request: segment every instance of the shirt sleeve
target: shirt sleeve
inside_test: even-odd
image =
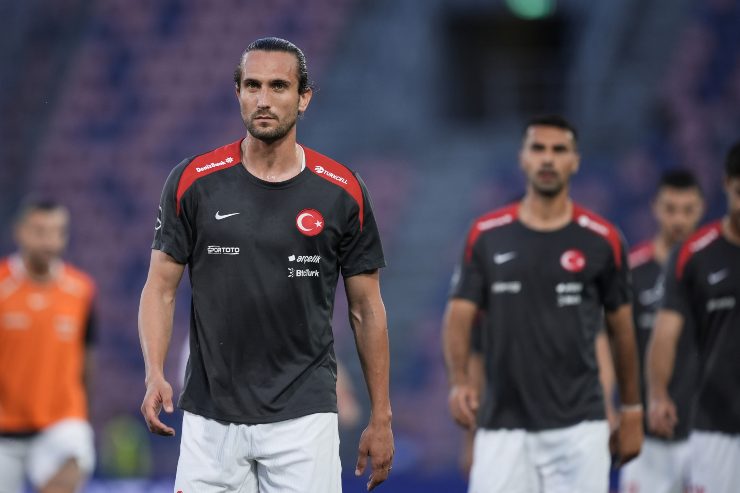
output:
[[[486,257],[481,250],[482,248],[481,236],[477,237],[475,243],[470,244],[472,236],[470,233],[463,252],[461,260],[456,267],[452,277],[450,294],[450,298],[460,298],[469,300],[481,307],[485,306],[486,296],[485,267],[482,259]]]
[[[632,302],[632,285],[627,253],[627,245],[621,233],[619,239],[620,248],[618,253],[619,259],[615,258],[616,252],[613,252],[605,268],[597,282],[599,291],[604,309],[608,312],[612,312],[624,305]]]
[[[677,271],[677,264],[680,251],[680,248],[675,248],[672,252],[662,274],[664,281],[664,294],[660,304],[660,308],[677,312],[685,318],[690,317],[692,313],[690,308],[689,297],[687,282],[687,270],[685,267],[681,277]]]
[[[193,242],[193,231],[188,216],[189,209],[188,202],[184,197],[180,197],[180,203],[178,208],[177,188],[182,174],[190,159],[184,161],[174,168],[168,177],[161,195],[157,217],[154,229],[154,238],[151,249],[159,250],[169,255],[178,263],[186,264],[192,252]]]
[[[354,173],[361,187],[363,203],[363,219],[360,223],[359,207],[353,207],[348,219],[347,228],[340,241],[339,252],[339,262],[343,277],[348,277],[381,268],[386,266],[380,236],[374,214],[371,200],[365,185],[359,175]]]

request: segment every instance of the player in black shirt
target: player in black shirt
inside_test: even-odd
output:
[[[638,455],[642,439],[642,411],[640,403],[637,357],[633,332],[627,257],[619,230],[600,217],[570,201],[569,180],[579,167],[575,130],[560,116],[533,119],[527,124],[519,160],[528,182],[524,200],[476,219],[470,231],[461,263],[456,272],[444,324],[444,349],[451,387],[449,401],[452,417],[463,427],[474,426],[476,409],[479,415],[470,485],[470,492],[592,492],[608,490],[609,434],[595,356],[595,337],[605,317],[616,354],[616,369],[624,404],[618,436],[618,452],[624,462]],[[487,312],[482,334],[486,388],[484,403],[478,411],[478,392],[469,382],[467,367],[472,322],[480,308]]]
[[[149,275],[140,300],[139,329],[146,367],[146,395],[141,409],[152,432],[172,436],[175,431],[158,420],[160,409],[172,413],[172,390],[162,371],[171,333],[175,291],[187,264],[192,290],[190,353],[180,407],[186,411],[175,489],[191,492],[252,491],[341,492],[336,410],[336,369],[331,322],[336,284],[340,273],[344,279],[353,330],[371,400],[371,419],[361,438],[356,474],[363,474],[368,456],[372,462],[369,490],[387,479],[394,450],[388,389],[389,355],[385,312],[380,294],[378,269],[386,265],[371,205],[364,183],[354,172],[329,158],[296,143],[296,120],[309,104],[312,95],[303,54],[294,44],[278,38],[263,38],[252,43],[243,54],[234,76],[235,88],[247,137],[183,162],[173,169],[164,187],[157,219]]]
[[[672,253],[666,271],[665,295],[657,317],[647,356],[650,428],[658,435],[672,436],[678,419],[675,404],[668,390],[674,368],[678,343],[685,321],[692,321],[696,333],[701,371],[692,432],[689,441],[692,491],[707,493],[727,493],[737,491],[740,484],[740,376],[740,245],[740,141],[732,147],[726,159],[724,186],[729,211],[725,217],[702,228]]]
[[[629,257],[634,294],[633,303],[637,345],[642,369],[647,345],[664,288],[662,270],[672,249],[687,238],[694,230],[704,211],[701,189],[693,174],[684,170],[672,170],[663,174],[651,207],[658,226],[658,231],[654,238],[634,248]],[[689,477],[688,446],[691,409],[696,388],[697,357],[695,345],[689,331],[685,331],[679,344],[678,364],[670,386],[670,394],[676,403],[679,419],[671,439],[661,438],[648,431],[640,456],[621,469],[620,490],[624,493],[684,493]]]

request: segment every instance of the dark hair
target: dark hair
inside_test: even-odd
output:
[[[738,141],[729,150],[725,160],[725,174],[727,178],[740,178],[740,141]]]
[[[241,84],[242,70],[245,57],[251,51],[255,51],[282,52],[291,53],[296,57],[297,63],[299,84],[298,89],[299,94],[303,94],[313,87],[312,81],[309,80],[306,59],[304,53],[295,45],[289,41],[276,37],[259,38],[251,43],[242,54],[236,67],[234,73],[234,82],[238,88]]]
[[[568,120],[561,116],[552,114],[553,115],[540,115],[529,119],[524,128],[523,134],[526,135],[530,127],[535,126],[545,126],[554,127],[569,131],[572,133],[574,142],[577,141],[577,132],[573,124],[571,124]]]
[[[22,202],[15,216],[15,224],[19,224],[30,214],[34,212],[47,212],[62,211],[67,212],[67,208],[59,202],[49,199],[29,198]]]
[[[661,176],[658,187],[658,189],[665,187],[684,190],[695,188],[701,195],[702,192],[701,187],[695,175],[689,170],[680,168],[665,171]]]

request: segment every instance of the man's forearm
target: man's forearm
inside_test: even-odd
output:
[[[350,306],[351,324],[355,334],[356,344],[368,391],[371,404],[372,419],[391,419],[391,408],[389,396],[389,382],[390,360],[386,315],[382,300],[368,300],[355,306]]]
[[[477,308],[473,303],[462,300],[450,300],[444,317],[443,330],[443,348],[449,383],[455,385],[467,382],[468,361],[470,353],[470,343],[472,324]]]
[[[163,368],[171,337],[175,303],[175,293],[163,293],[154,289],[148,281],[144,287],[141,297],[138,320],[139,334],[145,366],[147,381],[154,377],[163,376]]]
[[[620,308],[614,313],[607,316],[607,320],[610,331],[610,339],[614,349],[615,365],[621,402],[625,405],[641,404],[639,377],[639,364],[637,354],[637,349],[632,322],[632,314],[631,307],[625,306]]]
[[[675,361],[676,347],[680,334],[683,320],[676,314],[661,311],[656,318],[656,323],[648,347],[646,359],[646,371],[645,378],[647,383],[649,396],[662,398],[668,396],[668,388],[672,375]]]

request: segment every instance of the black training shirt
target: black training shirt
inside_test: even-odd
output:
[[[638,246],[630,252],[629,260],[632,276],[633,289],[635,330],[640,363],[642,401],[646,402],[646,386],[644,380],[647,348],[651,336],[657,310],[660,305],[665,290],[663,267],[655,258],[653,241]],[[668,439],[653,434],[647,425],[647,412],[644,417],[644,427],[646,435],[662,440],[675,441],[687,439],[691,430],[693,404],[697,386],[698,360],[697,350],[691,321],[688,319],[680,338],[676,349],[675,368],[668,391],[676,406],[678,420],[672,437]]]
[[[574,206],[573,219],[567,226],[552,232],[534,231],[518,220],[518,203],[486,215],[475,221],[469,233],[463,259],[453,282],[452,297],[473,301],[486,312],[482,336],[486,371],[486,394],[478,418],[479,426],[490,429],[522,429],[533,431],[571,426],[585,420],[605,419],[604,403],[595,355],[595,337],[602,324],[604,310],[613,311],[631,301],[625,247],[619,232],[608,222],[582,207]]]
[[[704,431],[740,434],[740,305],[740,246],[731,243],[722,235],[721,222],[715,222],[699,230],[672,255],[666,271],[666,291],[662,307],[679,313],[693,321],[698,345],[701,370],[693,428]]]
[[[213,419],[249,424],[280,421],[318,412],[336,412],[336,369],[331,322],[336,285],[340,271],[344,278],[385,266],[385,261],[370,201],[362,180],[352,170],[304,146],[306,167],[295,177],[280,183],[261,181],[243,167],[239,141],[182,162],[172,171],[163,190],[152,249],[160,250],[189,267],[192,292],[190,350],[184,387],[179,403],[180,408]]]

